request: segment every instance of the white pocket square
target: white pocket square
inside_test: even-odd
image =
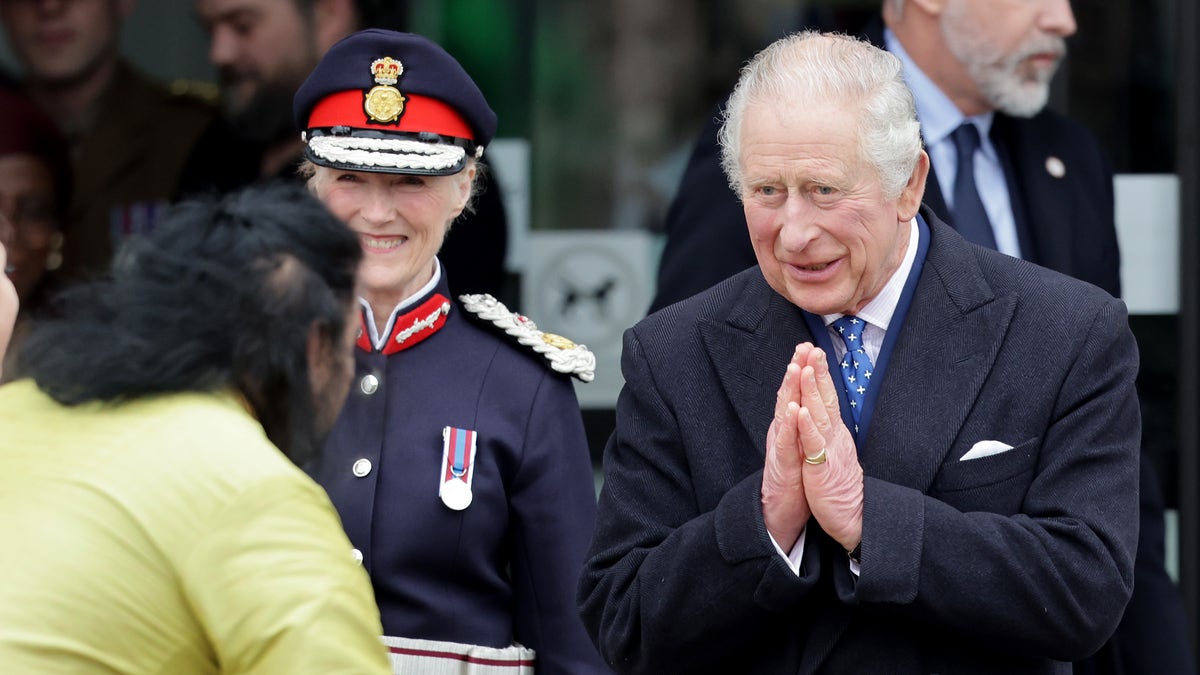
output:
[[[976,443],[966,454],[961,457],[959,461],[965,461],[977,459],[1002,453],[1013,449],[1013,446],[994,440],[984,440]]]

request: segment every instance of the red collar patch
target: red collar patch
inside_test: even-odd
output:
[[[440,294],[435,294],[426,301],[413,309],[396,316],[392,330],[382,350],[383,354],[390,355],[407,349],[423,341],[438,331],[445,325],[451,306],[449,299]],[[361,349],[368,352],[375,351],[368,334],[364,319],[360,318],[364,323],[361,327],[356,345]]]

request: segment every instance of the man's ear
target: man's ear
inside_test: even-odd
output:
[[[922,201],[929,172],[930,161],[926,152],[921,150],[918,160],[908,181],[897,200],[897,222],[907,222],[916,216]]]
[[[949,0],[907,0],[907,5],[912,5],[917,7],[923,12],[932,16],[939,16],[944,12]]]

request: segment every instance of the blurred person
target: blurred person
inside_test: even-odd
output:
[[[359,24],[357,10],[353,0],[196,0],[196,10],[209,36],[208,59],[217,70],[221,91],[221,113],[238,138],[258,146],[262,150],[254,177],[291,177],[295,173],[303,148],[293,121],[291,103],[296,91],[329,47],[355,30]]]
[[[147,78],[120,57],[118,46],[120,27],[135,7],[135,0],[0,0],[0,23],[23,70],[24,89],[53,120],[69,143],[74,173],[74,192],[65,223],[65,243],[62,269],[55,274],[67,280],[94,275],[106,269],[116,248],[127,237],[153,230],[166,204],[178,193],[180,173],[195,143],[217,113],[213,107],[190,95],[177,95]]]
[[[13,229],[8,252],[8,273],[22,301],[23,314],[31,313],[43,304],[49,285],[48,272],[53,272],[62,264],[62,224],[66,216],[71,190],[71,169],[65,141],[49,119],[30,101],[18,92],[0,87],[0,214],[6,216]]]
[[[863,37],[901,58],[905,80],[912,91],[932,167],[923,202],[950,224],[956,225],[956,198],[985,216],[967,220],[982,226],[963,234],[973,241],[1094,284],[1116,297],[1121,295],[1119,252],[1116,233],[1112,167],[1097,138],[1080,124],[1047,107],[1050,83],[1067,52],[1066,40],[1078,29],[1068,0],[884,0],[881,15],[864,29]],[[721,120],[712,118],[702,133],[669,211],[653,311],[701,291],[756,263],[738,196],[728,188],[718,157],[717,131]],[[1078,665],[1078,673],[1196,672],[1181,595],[1166,571],[1162,489],[1153,464],[1144,452],[1141,463],[1141,539],[1138,550],[1138,579],[1125,621],[1096,658]]]
[[[496,666],[487,673],[577,674],[606,672],[575,611],[574,589],[595,516],[594,478],[580,411],[569,375],[592,380],[595,360],[585,347],[539,330],[528,318],[512,313],[490,295],[453,295],[449,270],[439,261],[439,249],[451,223],[469,207],[482,153],[494,135],[498,119],[474,82],[452,55],[421,35],[371,29],[352,34],[329,50],[295,95],[295,118],[304,135],[309,187],[357,234],[364,254],[355,386],[314,473],[331,498],[372,582],[395,672],[422,672],[463,662]]]
[[[352,560],[349,545],[327,496],[294,463],[310,458],[337,415],[351,383],[356,271],[362,255],[355,237],[300,187],[255,189],[217,201],[191,201],[172,210],[156,233],[128,242],[108,278],[65,291],[66,317],[38,321],[19,361],[25,378],[0,387],[0,533],[10,554],[0,559],[0,660],[6,672],[217,673],[387,673],[388,668],[368,579]]]
[[[195,157],[190,172],[211,177],[214,166],[226,187],[266,177],[294,178],[304,150],[292,117],[291,98],[330,46],[358,29],[398,23],[399,3],[379,0],[196,0],[196,11],[210,38],[209,60],[217,70],[221,86],[223,118],[241,147],[226,151],[220,142],[203,144],[207,157]],[[507,222],[499,186],[489,170],[480,179],[473,210],[460,217],[443,245],[440,256],[443,264],[451,271],[456,292],[488,293],[500,297],[509,296],[505,263],[507,248]],[[240,164],[254,169],[248,173],[228,172],[230,154],[243,154]],[[210,181],[195,176],[188,181],[205,187]]]
[[[1114,631],[1131,594],[1137,533],[1139,412],[1134,383],[1139,358],[1123,304],[1090,284],[971,243],[921,204],[929,167],[911,94],[895,55],[846,36],[803,33],[779,40],[760,52],[741,73],[721,131],[722,165],[740,197],[758,264],[704,292],[651,315],[625,333],[616,429],[606,448],[597,526],[578,595],[585,622],[608,662],[622,673],[1070,673],[1071,661],[1092,654]]]

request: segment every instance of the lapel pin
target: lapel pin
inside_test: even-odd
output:
[[[1055,178],[1063,178],[1066,172],[1066,168],[1064,162],[1056,156],[1050,156],[1046,160],[1045,167],[1048,173]]]

